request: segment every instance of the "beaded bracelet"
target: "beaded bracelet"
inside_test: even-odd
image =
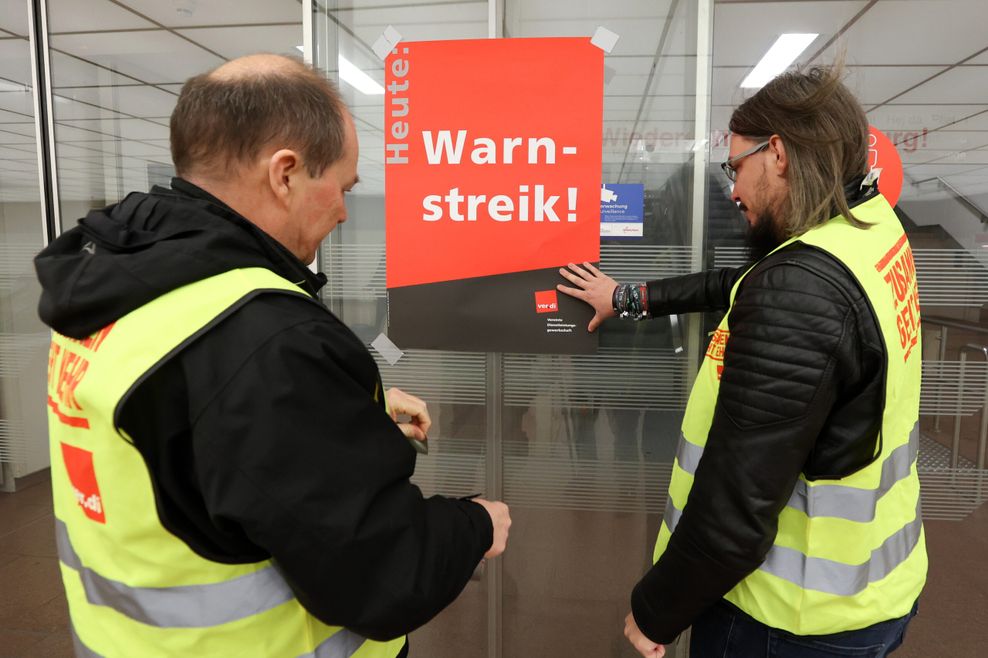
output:
[[[648,317],[648,302],[647,285],[643,283],[632,283],[630,284],[620,284],[616,287],[612,296],[612,306],[615,313],[622,318],[630,318],[637,321]]]

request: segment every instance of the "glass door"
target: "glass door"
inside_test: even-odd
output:
[[[27,3],[5,0],[0,5],[0,490],[12,491],[18,478],[44,468],[48,462],[45,380],[48,332],[37,317],[36,306],[40,288],[35,278],[32,259],[44,244],[44,224],[40,183],[29,21]]]

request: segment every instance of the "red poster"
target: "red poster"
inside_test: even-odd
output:
[[[389,335],[399,346],[487,351],[586,352],[595,350],[595,337],[585,330],[591,314],[588,306],[562,295],[549,301],[556,284],[563,282],[556,269],[570,262],[599,261],[603,52],[586,38],[543,38],[398,43],[386,61],[385,134],[387,287],[389,292]]]

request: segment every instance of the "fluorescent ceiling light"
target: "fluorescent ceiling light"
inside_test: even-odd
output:
[[[340,78],[363,93],[369,95],[380,95],[384,94],[384,88],[368,75],[340,54],[338,58]],[[295,48],[304,53],[304,46],[298,44]]]
[[[775,77],[787,69],[790,65],[819,35],[815,33],[790,33],[781,35],[741,84],[741,88],[761,88]]]
[[[369,95],[380,95],[384,94],[384,88],[364,72],[341,55],[338,57],[340,78],[363,93]]]

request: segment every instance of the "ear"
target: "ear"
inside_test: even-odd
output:
[[[774,134],[769,138],[769,150],[774,157],[769,166],[778,176],[785,177],[788,167],[788,158],[785,144],[779,135]]]
[[[273,153],[268,162],[268,181],[275,198],[287,205],[296,187],[296,180],[302,171],[301,159],[298,153],[289,149],[282,149]]]

